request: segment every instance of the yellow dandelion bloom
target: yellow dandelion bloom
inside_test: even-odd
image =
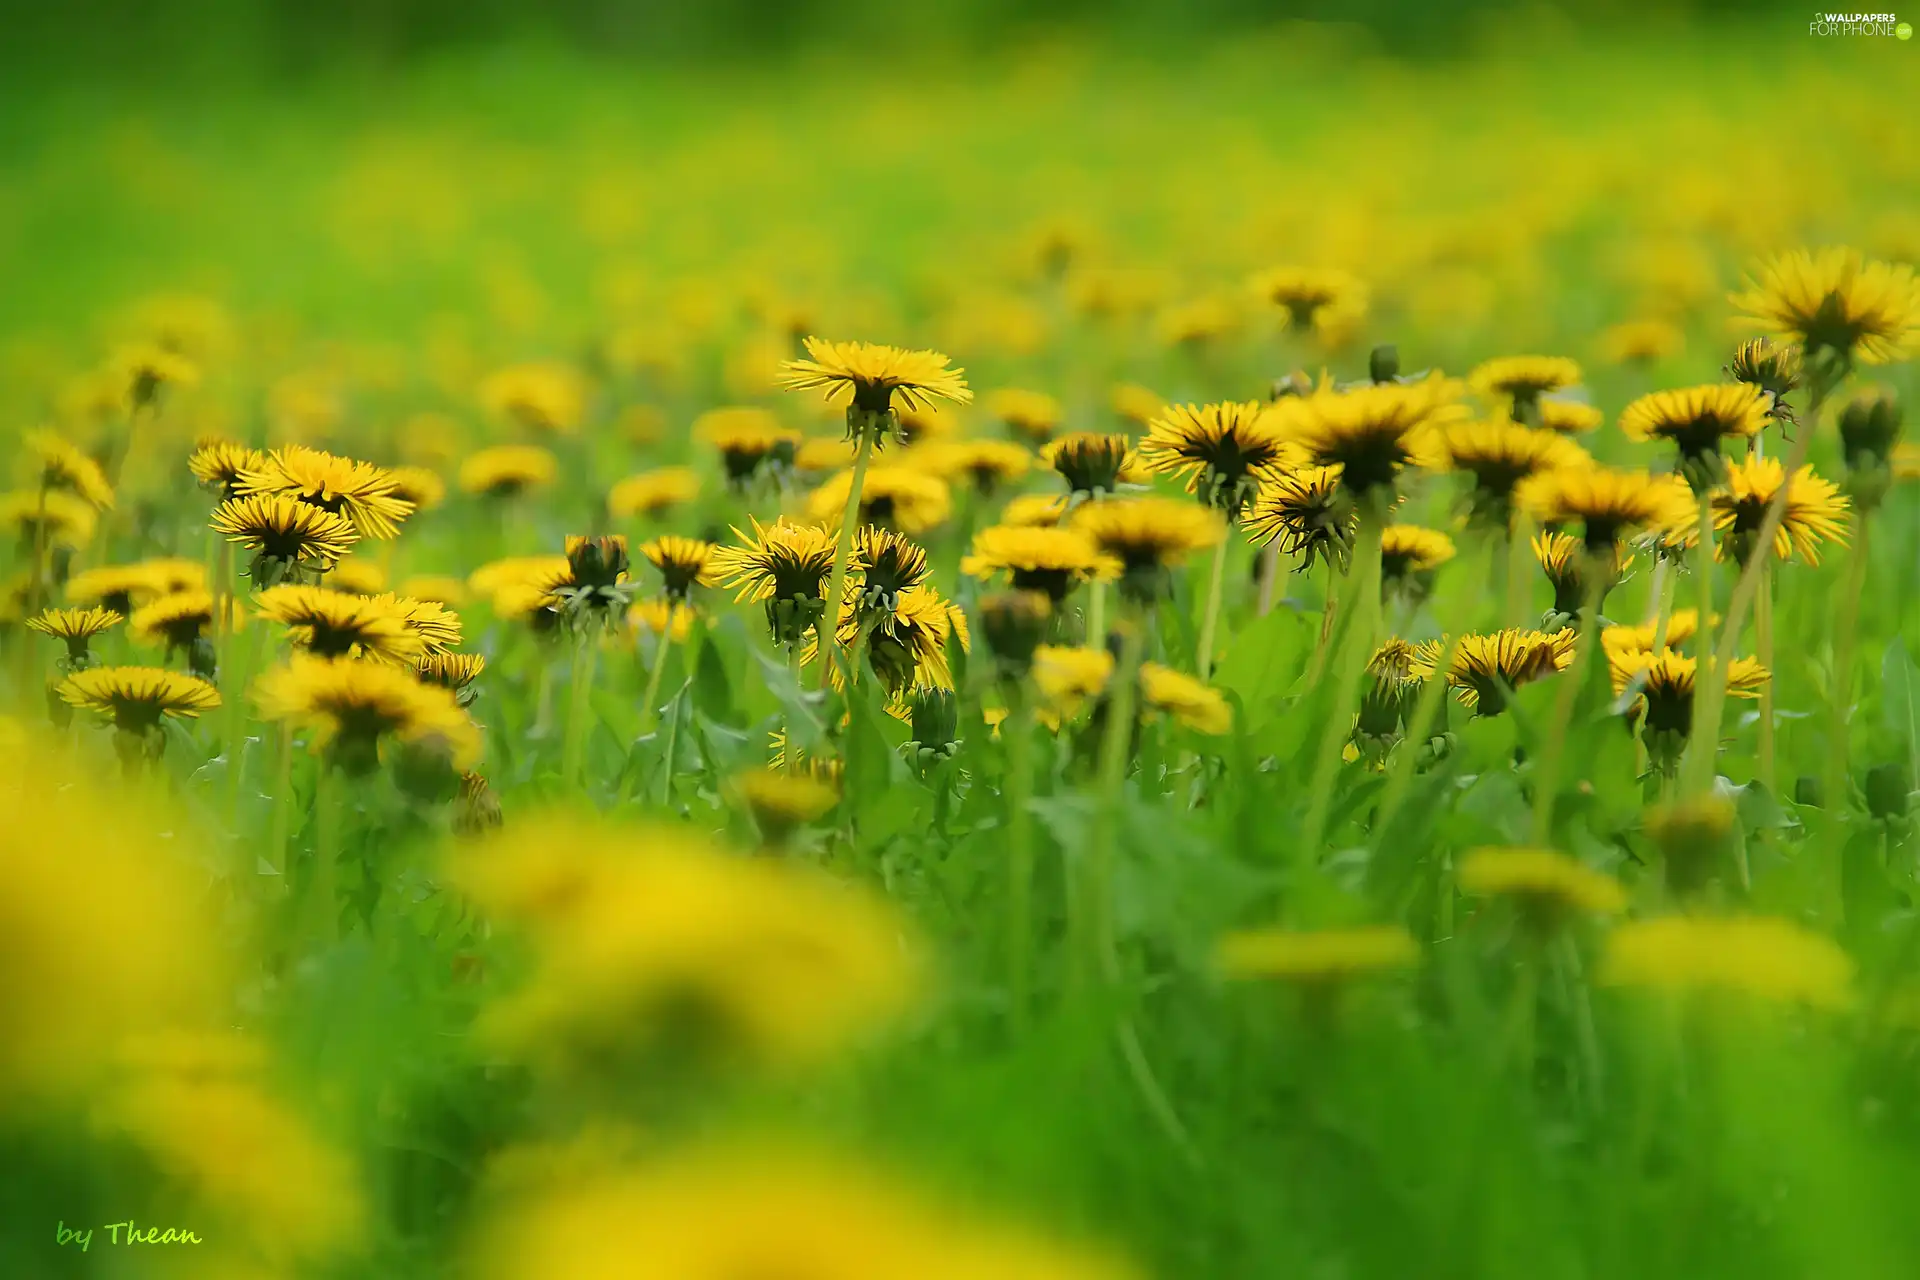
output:
[[[1539,428],[1563,435],[1583,434],[1597,429],[1604,423],[1604,415],[1598,408],[1583,401],[1563,397],[1543,396],[1536,404]]]
[[[1276,928],[1241,931],[1224,936],[1214,950],[1214,968],[1224,977],[1232,979],[1273,979],[1305,983],[1339,982],[1370,974],[1415,967],[1421,958],[1413,937],[1401,926],[1367,926],[1299,932]]]
[[[1041,645],[1033,650],[1031,674],[1036,688],[1051,705],[1056,715],[1068,720],[1076,715],[1087,700],[1099,697],[1105,690],[1114,669],[1114,656],[1105,649]]]
[[[791,464],[801,440],[801,433],[785,426],[770,410],[754,407],[723,407],[702,413],[693,424],[693,436],[718,450],[729,482],[737,488],[746,485],[765,470],[778,470]]]
[[[288,641],[322,659],[363,653],[390,662],[412,664],[426,651],[426,641],[389,602],[323,587],[283,584],[259,593],[254,602],[260,617],[286,626]]]
[[[1316,466],[1342,466],[1342,484],[1356,496],[1375,491],[1391,493],[1401,469],[1408,466],[1430,468],[1445,465],[1442,429],[1467,415],[1459,401],[1460,383],[1435,375],[1416,382],[1365,385],[1345,390],[1324,386],[1309,394],[1280,399],[1268,410],[1281,437],[1303,455],[1302,460]]]
[[[450,866],[450,876],[482,912],[525,935],[535,960],[531,980],[483,1012],[479,1032],[489,1043],[538,1063],[555,1066],[606,1058],[697,1029],[772,1063],[815,1062],[905,1013],[920,992],[920,955],[889,905],[796,865],[733,857],[682,831],[625,826],[563,814],[528,818],[470,848]]]
[[[1617,927],[1609,937],[1598,980],[1608,985],[1650,988],[1677,993],[1713,993],[1748,996],[1767,1002],[1839,1010],[1852,1004],[1855,964],[1836,943],[1789,921],[1766,917],[1730,917],[1682,916],[1632,922]]]
[[[1114,412],[1124,421],[1142,430],[1154,419],[1160,416],[1167,406],[1165,398],[1147,387],[1133,383],[1120,383],[1113,388],[1109,397],[1109,403]]]
[[[1566,357],[1525,355],[1494,358],[1479,365],[1471,373],[1468,380],[1473,390],[1495,407],[1505,410],[1515,417],[1521,417],[1546,394],[1580,384],[1582,375],[1578,363]]]
[[[1459,701],[1485,717],[1504,712],[1512,689],[1566,669],[1572,662],[1576,635],[1570,628],[1554,633],[1509,628],[1495,633],[1462,635],[1444,676],[1449,686],[1456,690]],[[1423,649],[1423,660],[1429,668],[1436,663],[1441,647],[1436,641]]]
[[[1250,285],[1258,298],[1283,310],[1288,329],[1311,332],[1327,339],[1344,339],[1358,327],[1368,308],[1368,291],[1364,283],[1349,273],[1338,269],[1293,267],[1277,267],[1256,275]]]
[[[1650,652],[1654,648],[1655,622],[1633,625],[1616,625],[1605,627],[1600,633],[1605,650]],[[1698,609],[1675,609],[1669,617],[1665,639],[1665,646],[1678,646],[1689,640],[1698,632]]]
[[[1811,355],[1823,351],[1870,364],[1894,363],[1911,356],[1920,340],[1920,286],[1910,265],[1865,260],[1856,248],[1828,248],[1817,251],[1794,250],[1761,263],[1743,291],[1730,295],[1730,302],[1745,313],[1740,320],[1764,332],[1789,338]]]
[[[1009,441],[989,439],[965,440],[940,439],[912,448],[903,459],[904,464],[919,467],[951,483],[966,481],[976,493],[989,494],[1025,476],[1033,464],[1033,454],[1021,445]]]
[[[622,479],[611,487],[607,499],[607,512],[612,519],[656,518],[697,499],[700,487],[697,474],[689,467],[674,466],[659,468]]]
[[[1799,468],[1788,485],[1782,463],[1774,457],[1749,457],[1728,467],[1723,486],[1710,494],[1715,529],[1719,535],[1717,557],[1746,561],[1772,502],[1783,485],[1789,489],[1781,518],[1772,538],[1774,554],[1783,561],[1796,554],[1810,565],[1818,565],[1821,543],[1847,544],[1847,517],[1850,501],[1833,483],[1817,476],[1810,465]]]
[[[498,499],[508,499],[552,485],[558,475],[558,461],[548,449],[534,445],[500,445],[478,451],[463,461],[458,471],[458,485],[463,492]]]
[[[1602,359],[1609,364],[1652,364],[1678,355],[1685,350],[1685,333],[1671,321],[1659,318],[1648,318],[1618,323],[1609,327],[1599,335],[1595,345]]]
[[[313,571],[329,570],[360,538],[359,532],[345,516],[334,514],[283,492],[230,499],[217,507],[210,522],[214,530],[255,552],[254,580],[274,580],[295,568]]]
[[[1122,567],[1121,585],[1131,594],[1147,597],[1163,594],[1167,572],[1198,551],[1213,547],[1225,537],[1225,522],[1217,511],[1196,504],[1157,497],[1102,500],[1081,506],[1074,514],[1072,527],[1088,536],[1103,554],[1118,560]]]
[[[0,529],[30,551],[37,541],[47,548],[81,548],[91,540],[97,524],[96,509],[86,501],[62,490],[35,489],[0,493]]]
[[[670,631],[672,640],[676,645],[685,642],[691,633],[692,624],[696,616],[692,606],[665,598],[654,597],[637,601],[628,609],[627,620],[630,628],[657,639]]]
[[[1457,553],[1452,539],[1443,532],[1413,525],[1395,524],[1386,527],[1382,533],[1382,569],[1384,580],[1390,583],[1415,574],[1428,573],[1454,558]]]
[[[1515,499],[1534,519],[1549,525],[1572,524],[1581,526],[1588,551],[1613,554],[1621,538],[1636,529],[1665,527],[1687,518],[1692,505],[1687,488],[1676,476],[1593,465],[1563,467],[1531,477],[1520,484]]]
[[[1501,521],[1507,519],[1515,490],[1526,479],[1559,469],[1587,465],[1592,461],[1584,449],[1557,432],[1531,428],[1507,421],[1453,423],[1441,432],[1441,446],[1449,469],[1468,475],[1473,485],[1471,500],[1474,511]]]
[[[21,440],[27,464],[26,471],[33,487],[61,491],[73,495],[97,510],[110,509],[114,504],[113,490],[99,464],[71,441],[53,431],[41,429],[25,432]]]
[[[946,522],[952,511],[951,489],[945,481],[904,465],[871,466],[865,476],[856,520],[913,535],[923,534]],[[845,512],[853,475],[851,469],[837,473],[810,493],[806,508],[811,519],[836,529]]]
[[[163,391],[172,388],[191,388],[200,382],[201,371],[194,362],[175,352],[151,343],[131,343],[114,350],[108,362],[108,376],[122,403],[132,410],[143,408],[157,400]]]
[[[482,381],[477,392],[482,407],[497,417],[536,432],[561,434],[573,432],[584,418],[587,388],[578,370],[558,362],[528,362],[497,370]]]
[[[1358,512],[1341,485],[1341,467],[1306,467],[1283,472],[1264,483],[1244,523],[1249,537],[1257,546],[1277,541],[1283,554],[1304,554],[1302,569],[1310,569],[1317,558],[1331,564],[1345,564],[1357,530]]]
[[[421,682],[412,667],[296,655],[290,663],[266,672],[254,686],[253,697],[265,719],[288,722],[310,732],[315,750],[325,749],[349,771],[365,771],[377,764],[379,743],[390,736],[406,743],[430,744],[444,751],[457,768],[470,769],[482,751],[479,731],[449,688]]]
[[[466,585],[476,596],[495,597],[504,589],[521,586],[535,586],[545,590],[568,574],[569,565],[565,555],[511,556],[479,567],[469,575]]]
[[[1089,536],[1078,528],[998,526],[986,528],[975,535],[970,554],[960,562],[963,574],[989,580],[1005,573],[1016,590],[1043,592],[1056,607],[1075,586],[1085,582],[1114,580],[1122,570],[1118,559],[1100,551]]]
[[[1737,382],[1656,392],[1633,401],[1623,413],[1619,423],[1622,434],[1635,441],[1663,440],[1676,445],[1684,468],[1708,457],[1717,458],[1723,441],[1756,437],[1770,419],[1771,399],[1759,387]]]
[[[824,390],[830,403],[845,404],[868,412],[885,413],[896,407],[919,409],[938,399],[964,404],[973,400],[960,369],[951,368],[949,357],[936,352],[857,342],[833,342],[810,336],[803,341],[809,358],[783,362],[779,385],[788,390]]]
[[[269,452],[263,466],[243,472],[236,492],[240,497],[287,494],[306,504],[347,518],[361,537],[385,540],[397,537],[400,524],[414,509],[397,495],[393,475],[383,468],[297,444]]]
[[[796,596],[819,598],[832,568],[836,548],[833,536],[816,524],[795,524],[783,519],[766,527],[750,517],[751,535],[736,528],[732,530],[742,546],[721,546],[713,553],[712,566],[724,587],[738,589],[737,602],[792,598]]]
[[[1231,732],[1233,720],[1232,708],[1217,690],[1192,677],[1156,663],[1142,662],[1139,669],[1142,700],[1146,707],[1172,716],[1186,726],[1200,733],[1216,736]]]
[[[1601,914],[1617,914],[1625,910],[1629,900],[1619,881],[1557,850],[1533,848],[1486,848],[1471,849],[1459,862],[1455,878],[1461,891],[1470,895],[1515,897],[1544,907]]]
[[[1152,421],[1138,451],[1142,465],[1148,472],[1184,478],[1187,490],[1233,518],[1243,510],[1263,480],[1279,472],[1286,458],[1286,442],[1277,420],[1262,403],[1223,402],[1204,405],[1171,405]]]
[[[261,470],[267,463],[266,454],[250,447],[229,441],[216,441],[201,446],[188,458],[189,471],[203,486],[225,498],[237,497],[244,475],[249,472]]]
[[[415,599],[434,602],[457,608],[467,602],[468,585],[459,578],[448,575],[415,575],[404,580],[399,588],[401,594]]]
[[[1001,510],[1000,523],[1007,526],[1024,527],[1050,527],[1058,525],[1067,515],[1070,505],[1067,496],[1061,495],[1032,494],[1015,497]]]
[[[416,513],[430,510],[441,505],[447,496],[447,486],[439,473],[426,467],[409,465],[391,468],[389,473],[393,482],[393,495],[413,508]]]
[[[715,586],[720,580],[719,572],[714,563],[715,553],[720,549],[713,543],[677,535],[664,535],[642,544],[639,549],[641,555],[663,575],[665,593],[671,598],[684,601],[694,586]]]
[[[57,745],[21,729],[1,746],[0,799],[8,818],[0,827],[0,988],[0,1112],[14,1113],[55,1097],[68,1102],[93,1096],[102,1069],[126,1039],[216,1018],[222,1004],[217,922],[209,914],[204,872],[181,854],[198,846],[198,837],[179,815],[153,809],[147,796],[99,783]]]
[[[351,555],[340,560],[326,575],[326,584],[333,589],[363,595],[377,594],[387,589],[388,577],[386,570],[379,562],[356,555]]]
[[[1032,446],[1037,447],[1049,441],[1065,420],[1065,409],[1056,398],[1046,393],[1023,389],[1010,388],[993,391],[985,399],[986,412],[1007,427],[1009,431]]]
[[[1614,649],[1606,652],[1615,695],[1637,692],[1645,719],[1645,732],[1651,749],[1676,750],[1691,730],[1698,661],[1667,648],[1657,655],[1646,652]],[[1726,695],[1755,698],[1770,677],[1768,670],[1752,657],[1733,658],[1726,674]]]
[[[143,735],[156,729],[163,718],[197,718],[201,712],[221,706],[220,694],[213,685],[197,677],[158,668],[134,666],[103,666],[73,673],[58,686],[58,695],[68,704],[110,720],[119,732]]]

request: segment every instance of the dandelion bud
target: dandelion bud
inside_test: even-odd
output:
[[[1904,818],[1910,809],[1910,779],[1906,766],[1896,763],[1886,763],[1869,768],[1863,780],[1863,792],[1869,815],[1877,821],[1887,821]]]
[[[1023,676],[1030,667],[1035,649],[1044,641],[1052,613],[1051,603],[1042,592],[1011,589],[983,597],[978,606],[982,628],[988,647],[998,662],[1003,675],[1012,680]]]
[[[1891,388],[1882,386],[1867,389],[1854,397],[1841,411],[1839,427],[1848,474],[1847,487],[1849,493],[1864,511],[1878,506],[1892,482],[1891,457],[1901,429],[1904,410]]]
[[[611,588],[625,578],[629,565],[626,539],[619,535],[592,537],[570,536],[565,547],[573,587],[580,589]]]
[[[453,820],[454,831],[461,836],[476,836],[501,826],[504,822],[500,805],[483,775],[468,773],[461,776]]]
[[[1643,829],[1662,854],[1668,888],[1678,897],[1692,896],[1705,886],[1731,852],[1737,816],[1733,803],[1718,792],[1653,808],[1643,817]]]
[[[1397,380],[1400,368],[1400,364],[1397,346],[1389,343],[1373,347],[1369,357],[1369,376],[1375,384],[1389,383]]]
[[[929,753],[942,758],[951,758],[958,746],[956,701],[952,690],[934,688],[915,691],[910,700],[910,709],[913,738],[908,747],[925,755]]]

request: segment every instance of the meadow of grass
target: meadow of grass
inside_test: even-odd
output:
[[[1814,39],[1788,24],[1582,41],[1547,23],[1470,59],[1408,64],[1311,26],[1162,58],[1046,42],[982,61],[835,58],[634,69],[518,46],[291,87],[42,88],[0,120],[0,402],[12,475],[0,501],[0,1276],[657,1278],[1896,1276],[1920,1268],[1905,1179],[1920,1176],[1920,921],[1913,904],[1920,458],[1898,440],[1920,334],[1920,130],[1908,42]]]

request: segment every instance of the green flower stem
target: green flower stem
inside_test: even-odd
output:
[[[282,724],[275,735],[273,763],[273,781],[269,795],[271,810],[267,855],[284,888],[290,871],[288,853],[293,805],[292,787],[293,733],[291,725]]]
[[[1317,859],[1331,809],[1332,796],[1364,668],[1371,653],[1380,612],[1381,553],[1385,511],[1368,511],[1363,515],[1359,540],[1346,582],[1347,588],[1340,611],[1345,619],[1337,647],[1335,698],[1323,727],[1312,776],[1308,817],[1298,847],[1301,860]]]
[[[1276,543],[1270,542],[1259,551],[1259,568],[1257,613],[1261,618],[1270,614],[1275,600],[1277,583],[1279,575],[1279,551]]]
[[[1008,850],[1008,875],[1006,952],[1008,965],[1010,1022],[1016,1029],[1024,1027],[1030,1012],[1032,972],[1032,893],[1034,873],[1031,802],[1033,786],[1032,744],[1034,721],[1024,692],[1016,691],[1002,731],[1007,740],[1006,772],[1003,794],[1007,812]]]
[[[1597,565],[1588,563],[1583,574],[1585,589],[1573,664],[1561,677],[1557,688],[1552,720],[1546,732],[1539,768],[1534,780],[1535,794],[1531,833],[1532,843],[1543,846],[1549,843],[1559,780],[1574,704],[1598,635],[1597,614],[1604,576]]]
[[[1530,568],[1527,562],[1530,548],[1523,517],[1516,513],[1510,517],[1506,537],[1505,599],[1500,621],[1502,625],[1525,628],[1530,622],[1524,617]]]
[[[1698,495],[1698,521],[1694,554],[1694,569],[1698,611],[1695,650],[1699,657],[1696,681],[1710,679],[1712,667],[1708,656],[1713,653],[1713,612],[1716,550],[1710,493],[1704,491]]]
[[[643,726],[650,727],[656,722],[658,715],[657,699],[672,643],[674,605],[670,602],[667,624],[656,641],[654,658],[643,697]]]
[[[1092,924],[1086,938],[1097,958],[1107,958],[1113,949],[1113,850],[1119,827],[1119,816],[1137,706],[1138,669],[1144,650],[1146,619],[1135,617],[1124,631],[1120,655],[1109,681],[1099,759],[1099,803],[1085,856],[1086,876],[1085,907]]]
[[[1200,628],[1195,660],[1197,677],[1203,682],[1207,681],[1211,673],[1215,635],[1222,603],[1225,570],[1229,538],[1223,537],[1214,550],[1207,598]]]
[[[1090,601],[1085,643],[1089,647],[1099,649],[1105,646],[1107,631],[1105,616],[1107,585],[1104,581],[1094,581],[1089,587]]]
[[[1657,654],[1666,646],[1677,592],[1677,575],[1664,559],[1656,564],[1655,572],[1652,652]]]
[[[336,769],[324,758],[318,762],[313,803],[315,831],[314,866],[307,912],[311,924],[308,936],[321,943],[333,942],[338,932],[339,914],[337,898],[338,864],[340,856],[340,811],[346,801],[336,784]]]
[[[1758,590],[1764,555],[1749,555],[1727,608],[1711,668],[1699,671],[1694,717],[1682,777],[1682,794],[1702,793],[1712,785],[1725,699],[1725,676],[1733,656],[1733,649]],[[1793,477],[1805,463],[1818,420],[1818,410],[1824,398],[1824,386],[1816,387],[1810,408],[1793,444],[1791,455],[1783,464],[1784,484],[1777,490],[1749,544],[1755,548],[1770,549],[1784,516]],[[1696,651],[1706,654],[1706,640],[1704,636]],[[1704,631],[1707,619],[1700,619]]]
[[[598,633],[587,627],[577,636],[571,662],[568,715],[564,733],[560,783],[569,790],[578,787],[583,767],[585,750],[591,716],[590,697],[598,655]]]
[[[795,734],[797,715],[793,706],[789,705],[784,718],[785,728],[783,760],[783,771],[791,777],[798,772],[798,756]],[[798,644],[787,646],[787,665],[794,693],[798,694],[801,678],[801,652]]]
[[[841,664],[851,686],[853,678],[853,664],[851,655],[840,653],[837,634],[838,611],[842,601],[861,498],[873,448],[873,428],[869,426],[861,429],[826,597],[826,612],[823,616],[821,688],[827,687],[832,666],[837,662]]]
[[[681,694],[677,691],[667,723],[667,731],[661,768],[662,784],[661,804],[670,808],[672,801],[672,785],[674,773],[676,748],[681,714]]]
[[[1843,580],[1833,639],[1834,661],[1831,687],[1828,698],[1830,720],[1826,747],[1822,801],[1831,815],[1845,814],[1849,806],[1849,727],[1853,686],[1853,667],[1857,649],[1858,623],[1869,558],[1871,520],[1863,511]]]
[[[1322,620],[1313,654],[1309,662],[1307,681],[1308,685],[1316,685],[1324,672],[1336,620],[1339,615],[1336,565],[1332,557],[1325,559],[1326,579],[1323,596]]]
[[[1756,597],[1755,612],[1756,658],[1769,674],[1769,679],[1761,686],[1759,700],[1759,739],[1757,777],[1769,794],[1777,794],[1775,767],[1774,689],[1771,674],[1774,669],[1773,586],[1774,573],[1770,555],[1762,573]],[[1753,555],[1764,555],[1761,549],[1756,548]]]

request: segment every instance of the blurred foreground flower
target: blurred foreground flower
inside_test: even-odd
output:
[[[1763,1001],[1838,1010],[1852,1004],[1854,963],[1836,943],[1786,920],[1767,917],[1714,917],[1686,916],[1633,922],[1617,927],[1610,936],[1598,980],[1609,985],[1644,987],[1678,993],[1707,992],[1750,996]]]

